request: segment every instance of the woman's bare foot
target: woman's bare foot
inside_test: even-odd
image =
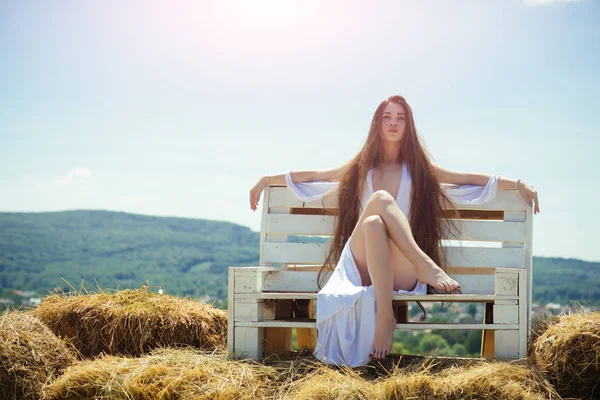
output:
[[[449,293],[455,291],[456,289],[460,289],[460,285],[455,280],[451,278],[438,266],[429,257],[416,264],[418,282],[428,284],[439,290],[449,292]]]
[[[376,322],[375,335],[372,347],[371,346],[370,356],[375,360],[383,359],[391,352],[393,341],[393,333],[397,322],[396,321],[393,314],[388,315],[377,315]]]

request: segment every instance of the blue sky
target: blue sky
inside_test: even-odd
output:
[[[261,176],[291,169],[317,169],[337,166],[353,157],[362,146],[376,105],[392,94],[402,94],[412,107],[418,131],[437,164],[452,170],[491,173],[522,179],[539,190],[541,212],[534,219],[534,255],[600,261],[600,247],[596,242],[600,218],[595,209],[600,193],[597,176],[600,123],[600,2],[589,0],[572,1],[476,0],[454,1],[282,1],[276,0],[188,1],[1,1],[0,11],[0,211],[56,211],[78,209],[103,209],[153,215],[225,220],[260,230],[260,212],[251,212],[247,193]]]

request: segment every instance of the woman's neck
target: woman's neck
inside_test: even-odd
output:
[[[388,166],[394,166],[400,164],[400,147],[388,148],[383,147],[383,153],[381,158],[380,165],[382,168],[386,168]]]

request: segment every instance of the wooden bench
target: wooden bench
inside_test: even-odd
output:
[[[476,247],[456,247],[455,236],[444,236],[449,264],[447,272],[460,283],[463,294],[407,295],[394,295],[393,302],[398,322],[396,329],[422,330],[437,329],[483,330],[482,356],[509,359],[526,357],[531,314],[532,250],[532,209],[516,190],[498,190],[496,198],[486,204],[478,206],[457,206],[461,216],[457,221],[460,228],[461,240],[470,242]],[[301,243],[289,241],[291,235],[331,236],[333,232],[334,216],[337,212],[335,193],[317,201],[305,203],[295,198],[286,186],[269,186],[264,192],[260,239],[260,267],[228,267],[228,352],[260,360],[264,354],[291,349],[292,328],[296,329],[298,346],[313,349],[316,343],[315,305],[318,289],[316,280],[318,271],[327,254],[328,243]],[[479,324],[408,322],[408,301],[426,302],[484,302],[484,319]]]

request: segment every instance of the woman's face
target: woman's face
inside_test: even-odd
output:
[[[381,121],[380,133],[383,140],[394,141],[400,141],[404,134],[406,123],[406,117],[405,110],[403,105],[390,102],[384,108]]]

